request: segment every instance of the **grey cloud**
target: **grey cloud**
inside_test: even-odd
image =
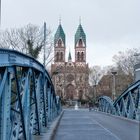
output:
[[[66,34],[67,46],[73,47],[72,44],[74,44],[74,35],[76,31],[77,27],[79,23],[79,15],[82,19],[82,24],[84,29],[87,36],[87,44],[89,44],[88,49],[92,49],[94,45],[94,51],[98,53],[103,50],[98,51],[98,48],[106,47],[111,45],[109,44],[116,44],[107,49],[112,49],[111,53],[116,53],[116,50],[123,50],[120,44],[124,44],[124,46],[135,47],[139,47],[140,41],[140,15],[139,17],[140,11],[140,0],[26,0],[22,1],[16,0],[8,1],[10,0],[2,0],[2,28],[19,27],[29,23],[40,25],[43,25],[43,22],[46,21],[48,26],[53,29],[54,33],[57,28],[60,14],[62,19],[62,24]],[[98,56],[97,59],[101,59]],[[110,58],[113,55],[111,54]],[[107,51],[110,52],[110,50]]]

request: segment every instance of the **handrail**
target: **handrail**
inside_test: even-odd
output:
[[[30,56],[23,53],[16,51],[18,50],[8,49],[0,48],[0,59],[1,57],[0,63],[0,67],[6,66],[10,66],[14,65],[23,66],[32,67],[38,70],[43,72],[44,70],[44,66],[38,61],[34,58]],[[51,78],[46,69],[45,70],[45,71],[47,75],[44,75],[48,77],[50,83],[52,84]]]
[[[61,100],[57,95],[56,97],[54,86],[52,82],[51,78],[48,72],[41,63],[34,59],[34,58],[19,52],[15,50],[5,49],[0,48],[0,139],[5,140],[12,140],[12,139],[16,140],[21,139],[28,140],[32,139],[32,135],[40,135],[47,127],[49,123],[47,122],[53,121],[53,119],[59,115],[61,111]]]
[[[139,85],[140,87],[140,80],[137,81],[131,84],[128,88],[124,90],[122,94],[114,101],[114,107],[117,103],[118,101],[119,103],[119,99],[120,101],[122,97],[127,96],[128,92],[138,87]]]
[[[98,102],[99,100],[99,110],[107,113],[112,113],[110,114],[126,117],[131,119],[135,119],[140,121],[140,80],[138,81],[137,81],[129,86],[113,103],[112,99],[110,97],[104,96],[99,97]]]

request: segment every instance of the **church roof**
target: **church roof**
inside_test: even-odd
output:
[[[75,47],[76,45],[80,38],[81,39],[84,41],[84,42],[86,46],[86,36],[83,29],[81,24],[79,24],[78,28],[75,35]]]
[[[63,29],[60,23],[55,34],[54,38],[54,42],[56,45],[56,43],[59,39],[60,38],[61,38],[64,44],[65,47],[65,34]]]

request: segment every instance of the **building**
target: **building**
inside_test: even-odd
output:
[[[113,75],[109,74],[108,75],[104,75],[99,82],[97,86],[97,90],[98,94],[97,96],[106,95],[106,96],[110,96],[110,98],[112,98],[113,86]],[[129,87],[132,82],[131,77],[130,79],[129,75],[123,74],[119,74],[115,75],[115,91],[116,95],[115,96],[117,97],[123,93],[125,89]]]
[[[56,92],[62,99],[63,100],[79,100],[86,99],[86,94],[88,94],[89,80],[89,68],[87,63],[86,62],[86,34],[85,34],[81,24],[79,24],[78,28],[75,34],[74,48],[75,50],[75,62],[72,61],[71,52],[69,52],[68,59],[68,61],[66,61],[66,49],[70,49],[66,47],[66,37],[63,29],[61,23],[60,23],[54,37],[54,62],[51,66],[51,71],[52,77]]]

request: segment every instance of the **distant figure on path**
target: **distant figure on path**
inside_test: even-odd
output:
[[[89,111],[93,110],[92,109],[92,102],[89,102]]]

